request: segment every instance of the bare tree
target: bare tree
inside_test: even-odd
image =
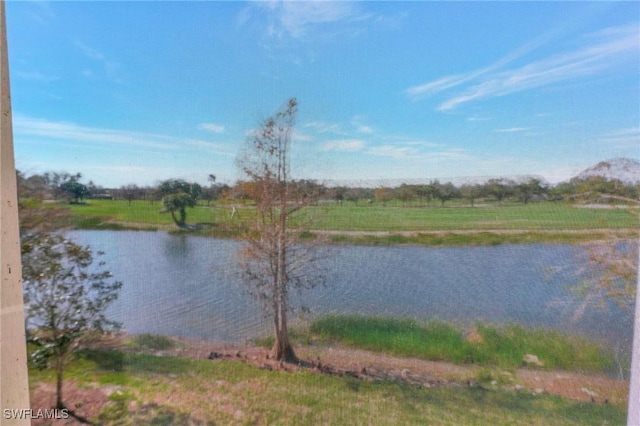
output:
[[[267,312],[273,317],[275,337],[273,352],[275,359],[287,362],[296,362],[297,358],[289,340],[287,314],[291,307],[289,301],[291,289],[311,288],[320,282],[321,274],[314,271],[310,266],[314,258],[309,247],[297,243],[301,221],[292,222],[292,214],[308,204],[314,197],[295,197],[290,172],[290,150],[293,128],[297,111],[297,101],[293,97],[274,115],[263,122],[247,140],[245,149],[238,155],[237,164],[249,180],[253,189],[251,194],[255,205],[255,219],[243,237],[247,244],[240,256],[243,273],[257,296],[261,299]]]

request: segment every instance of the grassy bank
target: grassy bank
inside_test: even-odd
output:
[[[632,238],[637,236],[638,223],[637,212],[623,209],[595,209],[575,208],[572,204],[546,202],[526,205],[519,204],[445,208],[433,207],[412,208],[375,206],[333,205],[310,206],[298,212],[293,220],[304,222],[307,228],[315,230],[304,234],[308,240],[319,239],[325,242],[376,245],[396,245],[401,244],[434,246],[515,244],[522,243],[575,243],[612,238]],[[179,231],[168,214],[160,214],[160,203],[143,201],[89,200],[86,204],[70,206],[72,212],[74,227],[78,229],[133,229]],[[215,236],[229,238],[238,237],[245,224],[253,219],[252,206],[239,206],[234,214],[230,206],[220,204],[210,207],[201,205],[187,210],[187,223],[201,225],[198,235]],[[379,236],[371,233],[377,233],[391,233]],[[324,231],[333,231],[328,236]]]
[[[568,232],[558,231],[548,232],[534,231],[512,232],[491,232],[483,231],[471,233],[461,233],[456,231],[432,233],[423,233],[378,235],[365,234],[361,235],[344,233],[340,234],[329,235],[328,241],[336,244],[369,245],[389,246],[394,245],[413,245],[437,247],[442,246],[469,246],[515,244],[576,244],[597,241],[606,241],[612,239],[632,239],[638,236],[637,231],[625,230],[611,230],[613,231]],[[318,234],[307,235],[308,239],[317,238]]]
[[[524,391],[491,390],[480,387],[449,386],[425,388],[383,381],[369,382],[346,377],[329,376],[305,370],[294,373],[261,369],[241,362],[198,360],[108,351],[86,351],[69,367],[67,377],[80,389],[107,389],[111,392],[107,404],[93,420],[96,424],[111,425],[166,424],[226,424],[230,425],[253,424],[261,425],[272,424],[295,425],[334,424],[464,425],[479,424],[505,425],[510,424],[547,425],[552,418],[555,425],[583,425],[624,424],[625,408],[620,406],[577,402],[543,394],[537,395]],[[31,388],[53,381],[53,372],[31,370]],[[78,401],[66,401],[71,405]]]
[[[523,357],[528,354],[536,355],[546,368],[594,372],[609,372],[615,365],[613,354],[608,352],[600,345],[583,338],[569,336],[553,331],[526,328],[518,325],[509,325],[502,327],[479,324],[472,328],[464,330],[442,322],[436,321],[420,324],[413,320],[354,316],[328,316],[312,321],[309,331],[321,341],[335,341],[352,347],[388,353],[396,356],[415,357],[429,360],[446,361],[457,363],[469,363],[511,369],[523,366]]]

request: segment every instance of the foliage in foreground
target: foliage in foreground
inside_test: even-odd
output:
[[[312,321],[310,332],[323,340],[333,340],[354,347],[389,353],[398,356],[407,356],[458,363],[469,363],[506,368],[516,368],[522,366],[524,354],[535,354],[546,368],[556,368],[568,370],[601,372],[610,370],[614,367],[613,354],[608,354],[602,346],[586,339],[566,335],[554,331],[538,329],[531,329],[518,325],[508,325],[501,327],[479,324],[472,330],[474,337],[465,336],[465,332],[449,324],[437,321],[422,324],[410,319],[383,318],[355,316],[329,316]]]
[[[551,418],[554,425],[581,425],[624,424],[625,407],[578,402],[547,395],[534,395],[525,391],[486,390],[480,387],[447,387],[425,388],[388,382],[366,382],[347,377],[329,376],[306,371],[294,373],[264,370],[239,362],[199,360],[123,353],[116,351],[85,351],[69,368],[69,375],[77,381],[79,387],[108,386],[112,391],[109,402],[95,421],[104,425],[169,424],[274,424],[291,425],[346,424],[459,425],[482,424],[503,425],[512,424],[549,425]],[[31,377],[32,385],[52,379],[48,373],[34,370]]]
[[[80,340],[91,330],[101,332],[119,328],[119,324],[107,318],[106,309],[117,297],[122,283],[112,279],[111,273],[103,268],[104,261],[94,265],[95,255],[90,248],[81,246],[67,239],[63,235],[45,233],[29,239],[29,244],[23,244],[22,251],[24,299],[28,330],[28,341],[39,348],[30,354],[36,366],[43,369],[52,364],[55,368],[57,376],[56,407],[63,408],[62,389],[64,371],[72,353],[77,349]]]

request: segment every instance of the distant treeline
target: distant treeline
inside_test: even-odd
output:
[[[357,205],[375,204],[379,205],[426,206],[434,205],[445,206],[447,202],[455,200],[472,206],[479,201],[489,201],[501,203],[508,201],[526,203],[540,201],[567,201],[600,203],[631,202],[640,200],[640,185],[627,184],[619,180],[600,177],[591,177],[586,179],[575,179],[552,186],[536,178],[520,180],[505,178],[494,178],[481,183],[455,185],[450,182],[431,181],[424,184],[402,184],[395,186],[362,187],[328,186],[313,180],[299,180],[291,182],[288,193],[292,200],[311,199],[321,202],[333,202],[339,205],[347,202]],[[26,176],[18,171],[18,187],[20,197],[81,203],[86,199],[146,200],[153,203],[162,199],[168,182],[179,183],[180,187],[187,188],[190,196],[199,201],[210,203],[217,200],[225,202],[244,202],[255,200],[259,183],[240,181],[231,186],[215,182],[215,177],[210,175],[210,185],[202,185],[178,179],[170,179],[153,186],[124,185],[119,188],[105,188],[92,182],[82,183],[82,175],[63,172],[55,172]]]

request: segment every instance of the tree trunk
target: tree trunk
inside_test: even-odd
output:
[[[273,349],[273,355],[276,360],[290,363],[294,363],[298,361],[298,359],[289,340],[288,331],[286,312],[286,308],[282,303],[278,303],[276,314],[274,318],[275,326],[275,341]]]
[[[186,218],[186,213],[182,208],[180,211],[180,217],[179,219],[177,218],[174,210],[170,210],[171,215],[174,222],[178,227],[182,228],[185,226]]]
[[[286,187],[284,195],[281,197],[280,214],[278,218],[278,222],[277,271],[275,287],[276,291],[275,298],[275,309],[276,311],[274,316],[275,326],[274,356],[276,360],[292,363],[297,362],[297,357],[290,343],[288,334],[287,313],[287,284],[288,286],[286,255],[287,257],[287,241],[286,230],[287,226],[286,193]]]
[[[63,409],[64,405],[62,401],[62,396],[63,376],[64,366],[62,356],[64,355],[60,355],[56,357],[56,404],[55,408],[59,409]]]

